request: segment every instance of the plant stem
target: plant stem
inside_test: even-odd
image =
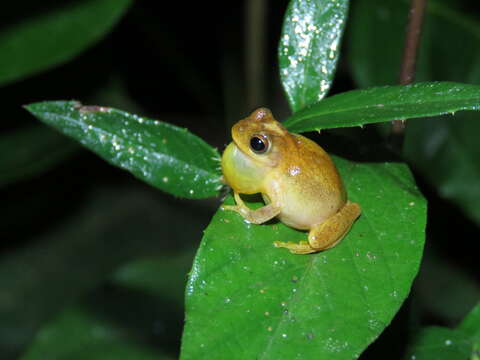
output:
[[[265,40],[266,36],[265,32],[266,26],[266,0],[248,0],[246,3],[245,14],[246,20],[245,35],[246,79],[247,101],[247,107],[251,109],[255,107],[264,106],[265,82]]]
[[[409,84],[413,82],[415,76],[415,72],[418,48],[419,46],[424,16],[427,0],[411,0],[409,15],[409,19],[407,27],[403,56],[399,79],[399,84],[404,85]],[[404,131],[405,125],[403,120],[396,120],[392,122],[392,134],[402,135]]]

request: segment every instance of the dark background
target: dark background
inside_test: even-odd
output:
[[[175,199],[140,182],[131,175],[108,164],[87,150],[78,148],[63,161],[34,175],[3,186],[0,193],[2,218],[0,225],[0,358],[12,359],[22,352],[37,330],[62,309],[82,299],[84,305],[137,334],[138,340],[170,354],[178,354],[183,320],[183,288],[194,251],[220,200],[190,201]],[[264,104],[247,101],[245,77],[245,3],[240,1],[218,2],[188,2],[179,2],[137,1],[113,30],[101,41],[69,62],[16,83],[0,88],[2,111],[0,134],[8,134],[39,123],[21,105],[43,100],[78,99],[84,103],[111,106],[185,127],[221,150],[229,140],[229,126],[258,106],[269,106],[280,121],[290,113],[278,78],[276,49],[287,1],[270,1],[265,21],[266,53]],[[412,327],[422,324],[454,326],[480,297],[477,255],[478,229],[455,205],[439,197],[434,189],[416,172],[419,186],[429,201],[428,236],[424,263],[413,292],[391,326],[367,352],[365,358],[380,357],[385,349],[402,351]],[[121,266],[139,257],[156,255],[173,259],[167,281],[171,293],[162,298],[120,286],[110,275]],[[383,157],[395,160],[399,157],[384,147],[385,139],[373,126],[365,130],[356,129],[351,133],[333,131],[312,135],[332,153],[346,153],[341,145],[353,138],[376,149],[383,147]],[[0,12],[0,24],[4,27],[59,5],[54,1],[9,2],[8,11]],[[344,47],[331,94],[355,88],[348,61],[348,49]],[[479,6],[464,2],[463,8],[470,11]]]

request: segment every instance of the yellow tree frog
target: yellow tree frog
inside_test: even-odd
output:
[[[252,223],[261,224],[277,216],[285,225],[302,230],[309,230],[308,241],[292,242],[274,242],[275,247],[283,247],[296,254],[308,254],[331,248],[341,241],[362,211],[357,203],[347,201],[347,194],[336,167],[327,153],[316,143],[301,135],[289,133],[273,116],[267,108],[260,108],[233,126],[232,131],[233,140],[224,151],[221,162],[224,181],[233,189],[236,206],[223,206],[223,210],[233,210]],[[266,205],[256,210],[248,209],[239,194],[255,194],[260,192]]]

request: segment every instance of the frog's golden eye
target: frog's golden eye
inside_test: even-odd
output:
[[[250,147],[252,151],[258,154],[262,154],[266,152],[269,148],[269,142],[267,138],[267,137],[260,135],[253,135],[250,140]]]

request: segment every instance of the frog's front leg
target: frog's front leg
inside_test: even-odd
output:
[[[313,226],[309,233],[308,242],[302,241],[298,243],[290,242],[276,242],[273,244],[277,247],[283,247],[289,249],[291,253],[298,254],[308,254],[328,249],[333,247],[340,242],[347,233],[356,219],[357,219],[361,212],[360,206],[356,203],[347,202],[341,210],[321,224]]]
[[[280,207],[276,206],[271,203],[256,210],[252,210],[246,206],[238,193],[234,191],[234,197],[237,205],[226,205],[222,206],[222,210],[229,210],[234,211],[240,214],[244,218],[248,221],[255,224],[260,224],[265,222],[273,218],[279,214],[281,210]]]

